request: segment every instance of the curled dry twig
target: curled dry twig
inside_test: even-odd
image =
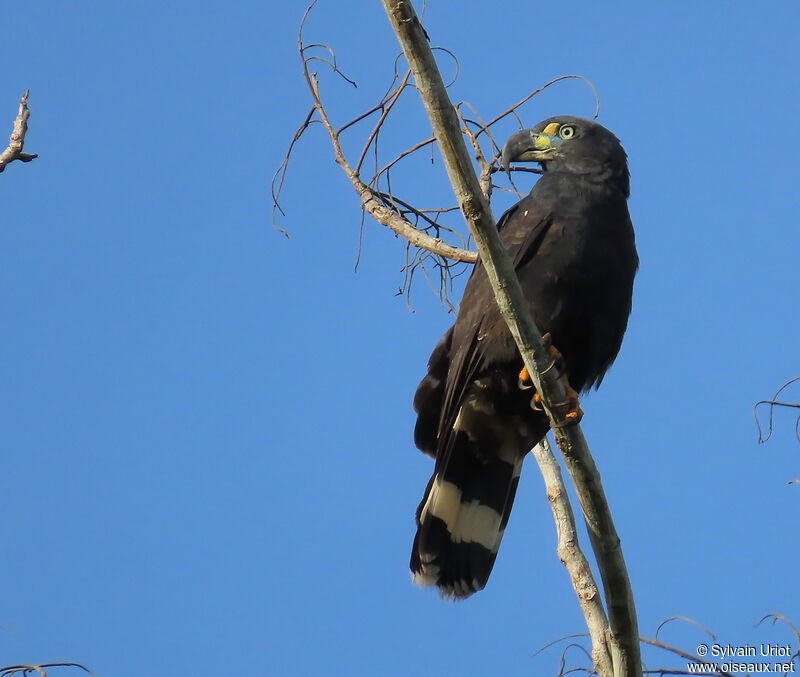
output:
[[[16,160],[23,162],[29,162],[39,156],[36,154],[28,154],[22,152],[28,125],[27,125],[30,115],[30,111],[28,107],[28,98],[30,90],[27,89],[21,99],[18,114],[15,120],[13,129],[8,147],[0,154],[0,173],[4,171],[7,165]]]
[[[272,217],[274,227],[288,237],[289,233],[277,223],[277,215],[286,216],[279,202],[291,156],[297,142],[312,124],[319,123],[325,128],[332,144],[336,161],[345,172],[360,197],[363,210],[407,240],[407,246],[416,249],[412,255],[407,251],[402,292],[408,292],[415,272],[423,269],[426,278],[431,282],[431,272],[436,271],[440,283],[431,285],[446,304],[453,308],[447,295],[454,278],[466,270],[464,266],[477,260],[477,253],[467,248],[469,240],[461,235],[456,227],[443,224],[439,218],[457,210],[457,206],[422,208],[398,198],[391,186],[391,172],[404,160],[421,150],[434,147],[433,137],[415,143],[382,166],[378,162],[378,149],[380,134],[398,101],[407,88],[415,88],[410,69],[401,72],[399,65],[402,53],[395,60],[393,78],[385,93],[375,105],[342,125],[335,126],[323,102],[317,73],[310,69],[315,62],[324,64],[347,82],[356,87],[355,82],[340,69],[335,52],[330,46],[322,43],[305,44],[303,38],[304,25],[318,0],[314,0],[307,8],[300,25],[298,44],[304,76],[313,100],[313,105],[291,140],[287,153],[274,175],[272,185],[273,212]],[[472,145],[480,171],[482,189],[488,200],[493,188],[508,189],[492,183],[492,175],[499,171],[500,148],[492,135],[491,127],[511,115],[517,115],[517,110],[537,94],[553,84],[568,78],[586,78],[570,75],[557,78],[531,93],[487,123],[468,102],[462,102],[456,107],[463,123],[462,131]],[[351,164],[342,148],[341,135],[373,117],[378,116],[367,135],[355,162]],[[362,176],[366,159],[372,153],[375,158],[375,171],[368,179]],[[451,56],[455,64],[455,73],[448,87],[457,80],[460,66],[456,57],[446,48],[433,47]],[[481,147],[482,134],[491,146],[487,154]],[[539,171],[528,168],[514,168],[514,171]],[[463,115],[467,108],[470,117]]]
[[[800,375],[785,382],[776,392],[772,399],[759,401],[754,406],[753,413],[758,429],[758,443],[764,443],[769,440],[773,433],[773,417],[775,407],[791,408],[800,410],[800,403],[783,401],[779,400],[780,394],[788,387],[794,383],[800,381]],[[759,418],[759,407],[763,405],[768,407],[769,411],[767,432],[764,434]],[[798,414],[795,424],[795,435],[800,442],[800,414]]]
[[[716,641],[717,637],[711,630],[694,619],[680,615],[676,615],[668,618],[663,621],[657,626],[655,634],[655,640],[658,641],[659,637],[659,632],[668,624],[674,621],[682,621],[690,624],[702,630]]]
[[[795,637],[796,645],[798,648],[791,658],[793,663],[796,659],[800,658],[800,631],[784,614],[772,613],[762,617],[755,626],[756,627],[760,626],[765,620],[771,620],[774,627],[779,622],[786,624],[792,631]]]

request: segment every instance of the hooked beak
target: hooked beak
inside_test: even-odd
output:
[[[544,131],[536,133],[531,129],[520,130],[507,139],[502,152],[502,166],[505,171],[510,172],[510,163],[519,161],[532,162],[541,162],[553,159],[557,150],[552,143],[553,136],[548,126]]]

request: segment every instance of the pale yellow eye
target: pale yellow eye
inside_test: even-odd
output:
[[[559,133],[562,139],[566,140],[570,139],[574,136],[575,132],[575,128],[570,125],[565,125],[560,128]]]

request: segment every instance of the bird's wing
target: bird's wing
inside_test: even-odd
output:
[[[438,462],[446,464],[452,444],[453,429],[465,391],[476,378],[483,365],[500,361],[515,361],[517,352],[498,310],[492,289],[482,264],[478,261],[467,285],[456,322],[449,337],[449,349],[442,359],[447,359],[446,376],[443,389],[437,434],[436,455]],[[551,223],[549,215],[530,198],[526,198],[502,215],[498,223],[502,240],[516,270],[533,260]],[[443,364],[430,364],[429,372],[444,373]]]

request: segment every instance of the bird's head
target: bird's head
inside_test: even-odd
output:
[[[614,180],[627,197],[629,190],[629,178],[626,153],[615,135],[598,123],[574,116],[556,116],[543,121],[531,129],[524,129],[515,133],[507,140],[502,152],[502,167],[509,172],[510,162],[539,162],[545,171],[549,171],[583,175],[602,181]]]

